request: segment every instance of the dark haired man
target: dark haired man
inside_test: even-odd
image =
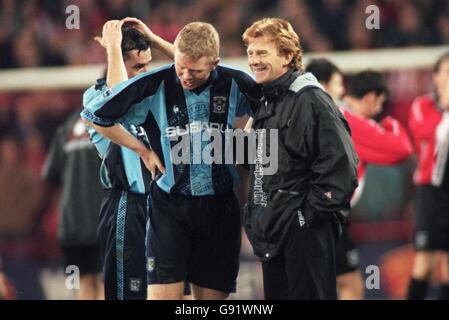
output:
[[[103,259],[103,265],[106,299],[146,299],[146,273],[145,240],[149,205],[148,192],[150,181],[149,173],[141,162],[138,154],[128,149],[115,144],[101,135],[90,126],[89,134],[103,160],[101,174],[101,180],[107,191],[101,206],[98,233]],[[108,57],[108,67],[106,79],[101,79],[85,93],[83,102],[85,106],[94,101],[103,99],[108,96],[108,89],[120,82],[149,70],[149,64],[151,60],[151,45],[153,44],[164,52],[170,52],[171,45],[153,34],[137,19],[128,19],[127,23],[123,20],[108,21],[103,28],[103,36],[94,38],[106,49]],[[135,126],[130,126],[125,129],[148,146],[149,141],[143,128]],[[121,70],[110,66],[116,64],[120,61]],[[84,108],[83,115],[89,114],[88,110]],[[138,30],[147,31],[145,34]]]
[[[436,269],[439,258],[442,263],[441,284],[438,299],[445,300],[449,299],[449,51],[438,59],[433,68],[433,80],[435,89],[433,93],[418,97],[414,100],[409,117],[409,124],[418,157],[418,164],[414,176],[414,182],[416,186],[415,199],[415,217],[416,221],[414,238],[415,254],[412,275],[409,285],[407,299],[425,299],[431,276]]]

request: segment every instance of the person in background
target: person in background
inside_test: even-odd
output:
[[[432,93],[418,97],[413,102],[409,116],[409,126],[413,139],[418,160],[418,164],[414,174],[414,182],[416,186],[415,197],[415,226],[414,241],[415,253],[411,279],[408,286],[407,299],[412,300],[421,300],[426,298],[431,276],[435,271],[439,261],[441,261],[442,281],[438,295],[438,299],[445,300],[449,299],[449,158],[449,52],[445,52],[436,62],[433,69],[433,81],[436,88]]]

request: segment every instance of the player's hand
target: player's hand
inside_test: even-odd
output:
[[[103,47],[107,49],[108,48],[114,46],[121,47],[122,37],[122,30],[123,20],[110,20],[105,23],[103,27],[102,33],[102,37],[97,36],[93,39],[96,41]]]
[[[154,42],[156,37],[154,33],[140,20],[136,18],[132,17],[127,17],[121,20],[125,25],[126,25],[139,31],[150,39],[150,41]]]
[[[390,116],[386,116],[382,121],[382,127],[386,130],[392,132],[398,131],[399,129],[399,122],[395,119]]]
[[[157,175],[158,171],[163,174],[167,173],[159,158],[155,152],[151,150],[147,150],[141,157],[141,158],[144,163],[146,167],[151,173],[152,179],[156,180]]]

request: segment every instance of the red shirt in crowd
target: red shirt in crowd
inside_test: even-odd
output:
[[[358,173],[359,186],[353,195],[352,204],[356,203],[362,193],[364,182],[364,175],[367,164],[391,165],[399,162],[410,156],[413,151],[412,143],[404,127],[396,120],[391,117],[385,117],[381,123],[379,123],[371,119],[363,117],[354,113],[348,105],[342,105],[340,109],[347,121],[351,129],[352,138],[357,154],[359,158]]]
[[[436,186],[440,186],[447,171],[449,147],[449,113],[441,108],[432,94],[418,97],[414,100],[409,117],[409,127],[413,138],[418,160],[418,164],[414,174],[414,181],[416,185],[424,185],[431,184]]]

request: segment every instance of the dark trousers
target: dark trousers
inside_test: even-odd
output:
[[[312,299],[337,299],[336,280],[336,263],[335,258],[336,244],[338,237],[338,226],[336,222],[327,219],[323,219],[318,226],[310,227],[306,225],[300,226],[300,222],[296,218],[293,222],[286,240],[278,255],[272,259],[262,263],[265,299],[269,300],[280,299],[291,299],[295,300]]]

